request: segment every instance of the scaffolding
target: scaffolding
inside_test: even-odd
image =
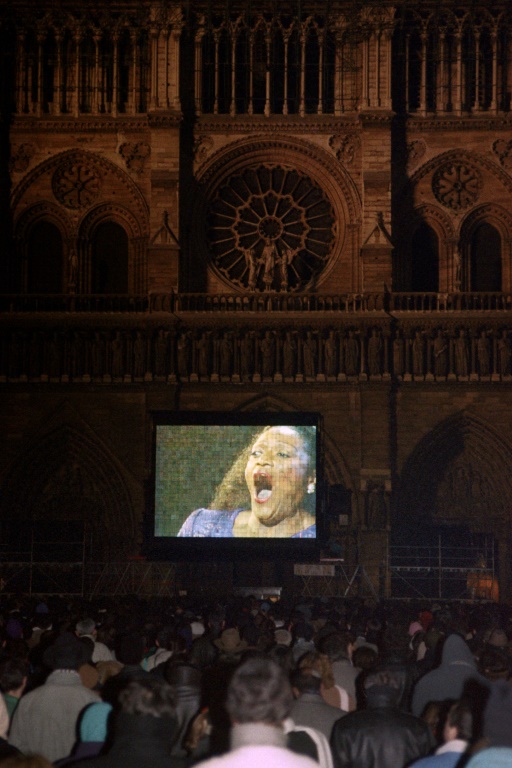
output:
[[[390,597],[414,598],[498,601],[499,594],[495,543],[493,536],[483,536],[475,543],[464,546],[454,546],[439,535],[435,544],[423,546],[388,546],[388,565],[387,563]]]

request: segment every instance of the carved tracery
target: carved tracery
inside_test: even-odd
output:
[[[322,269],[328,260],[334,238],[334,212],[328,197],[309,176],[296,169],[279,165],[260,164],[233,175],[216,193],[210,205],[208,235],[214,267],[238,287],[263,290],[299,290],[307,286]]]

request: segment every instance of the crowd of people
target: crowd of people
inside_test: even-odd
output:
[[[130,598],[89,601],[53,597],[44,602],[21,597],[0,602],[0,760],[3,768],[46,768],[66,766],[97,768],[188,768],[206,764],[207,768],[261,767],[276,768],[495,768],[512,765],[512,607],[490,603],[369,603],[357,598],[324,598],[274,601],[233,595],[207,605],[192,601]]]

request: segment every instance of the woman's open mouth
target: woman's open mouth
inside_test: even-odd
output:
[[[258,472],[253,475],[255,494],[255,500],[259,503],[264,503],[269,499],[272,493],[272,480],[269,474]]]

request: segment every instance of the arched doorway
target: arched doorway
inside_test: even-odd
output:
[[[62,236],[57,226],[47,221],[39,221],[34,225],[28,237],[26,263],[26,292],[33,294],[54,294],[63,292],[63,253]]]
[[[489,223],[483,222],[475,229],[470,242],[470,271],[469,290],[480,292],[496,292],[502,290],[502,281],[501,238],[499,232]]]
[[[440,535],[447,547],[457,551],[452,557],[463,557],[462,550],[468,546],[467,556],[472,556],[469,545],[477,547],[487,540],[495,541],[496,559],[502,596],[511,588],[510,554],[512,543],[509,510],[512,500],[512,488],[508,468],[512,459],[512,449],[492,426],[465,411],[445,420],[422,439],[401,469],[402,481],[394,503],[391,541],[393,546],[400,547],[406,552],[409,565],[425,566],[420,557],[423,546],[436,546]],[[472,562],[466,561],[463,567],[474,566]]]
[[[439,243],[438,236],[428,224],[422,222],[416,230],[413,236],[411,244],[411,290],[414,292],[437,292],[439,289]]]
[[[91,292],[97,294],[128,294],[128,236],[123,227],[114,222],[102,222],[95,230],[92,242],[91,277]]]

